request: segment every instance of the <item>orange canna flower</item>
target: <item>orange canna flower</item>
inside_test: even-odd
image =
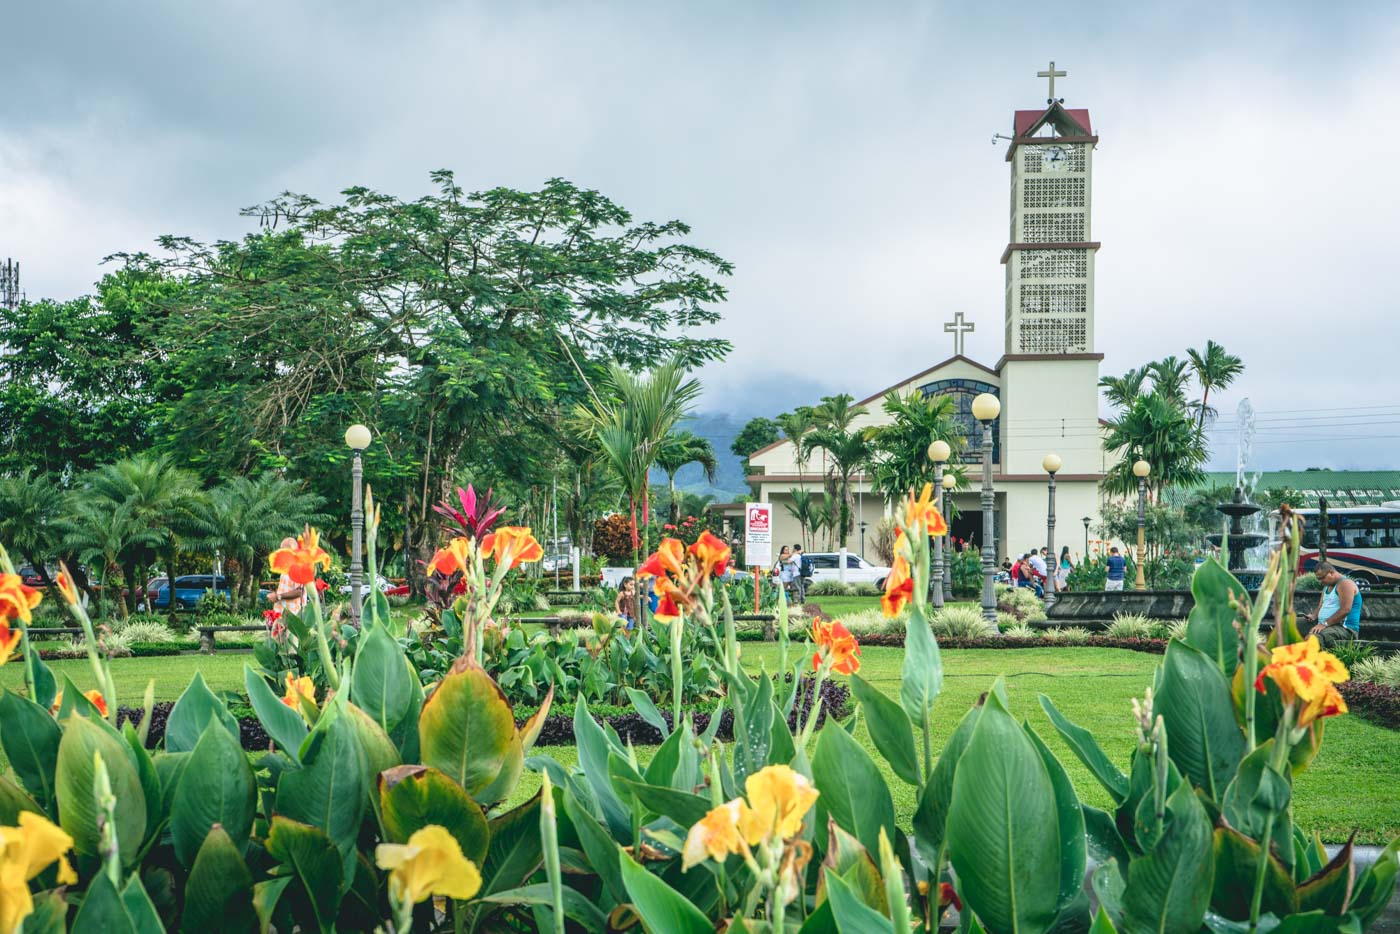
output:
[[[0,666],[12,659],[14,651],[22,637],[22,629],[12,629],[2,621],[0,621]]]
[[[449,576],[457,571],[467,573],[471,560],[471,553],[472,543],[468,538],[458,537],[451,540],[446,547],[438,549],[429,563],[429,569],[445,576]]]
[[[481,551],[483,555],[491,555],[499,564],[504,564],[513,569],[524,563],[538,562],[543,556],[543,548],[533,536],[529,527],[505,526],[487,535],[481,541]]]
[[[18,574],[2,573],[0,577],[0,621],[19,619],[26,624],[32,623],[32,611],[43,599],[40,591],[24,584]]]
[[[296,583],[303,585],[309,584],[315,579],[318,564],[329,570],[331,563],[330,556],[319,545],[319,532],[308,525],[303,534],[299,536],[295,547],[278,549],[269,556],[269,566],[274,573],[286,574]]]
[[[731,554],[731,549],[725,542],[707,530],[688,548],[688,553],[698,559],[704,573],[719,576],[725,573]]]
[[[684,569],[685,546],[679,539],[665,538],[660,543],[656,552],[647,558],[638,569],[637,577],[649,576],[661,579],[668,574],[679,576]]]
[[[660,622],[669,623],[679,618],[684,608],[688,608],[691,602],[690,597],[668,577],[658,577],[655,585],[655,589],[658,595],[658,604],[653,616]]]
[[[831,671],[848,675],[857,672],[860,668],[860,648],[856,639],[840,621],[825,621],[817,619],[813,622],[812,637],[818,648],[813,658],[813,671],[819,668],[824,654],[831,658]]]
[[[101,716],[106,717],[108,714],[108,707],[104,697],[98,690],[94,689],[84,692],[84,697],[97,709]]]
[[[315,688],[313,680],[306,675],[296,679],[290,671],[286,673],[286,689],[281,703],[296,710],[300,710],[302,697],[314,704],[315,700]]]
[[[79,601],[79,595],[75,584],[65,565],[61,565],[61,571],[55,582],[62,596],[69,605],[76,605]]]
[[[910,573],[910,567],[908,559],[899,553],[898,542],[896,540],[896,555],[893,568],[886,580],[885,592],[881,599],[882,611],[887,618],[895,618],[912,599],[913,593],[913,580]]]
[[[1347,713],[1347,706],[1334,685],[1349,680],[1349,672],[1336,656],[1320,650],[1318,639],[1313,635],[1303,642],[1276,647],[1272,652],[1271,661],[1256,677],[1255,688],[1263,694],[1265,677],[1277,684],[1285,704],[1297,704],[1297,727],[1306,727],[1317,719]]]

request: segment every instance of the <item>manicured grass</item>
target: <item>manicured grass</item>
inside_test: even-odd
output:
[[[809,604],[815,604],[819,606],[823,615],[832,618],[838,618],[844,615],[874,609],[880,609],[880,597],[817,596],[813,595],[808,597]],[[959,599],[952,603],[965,603],[971,606],[976,606],[978,601]]]
[[[1066,716],[1093,732],[1109,755],[1125,769],[1134,739],[1129,700],[1147,688],[1160,657],[1123,650],[1066,647],[1029,650],[951,650],[944,653],[945,681],[934,723],[935,748],[940,748],[960,718],[999,675],[1005,675],[1013,713],[1028,720],[1065,765],[1079,795],[1088,804],[1106,808],[1109,802],[1105,792],[1058,738],[1039,705],[1037,695],[1047,693]],[[1348,715],[1329,722],[1321,755],[1295,782],[1295,815],[1301,827],[1320,831],[1327,842],[1340,842],[1359,827],[1358,842],[1383,844],[1400,833],[1400,785],[1393,780],[1394,764],[1400,760],[1400,734]],[[246,653],[222,652],[216,655],[126,659],[113,662],[122,703],[138,704],[148,679],[155,679],[157,700],[175,700],[197,670],[214,690],[241,691]],[[904,652],[898,648],[864,648],[862,675],[878,689],[897,699]],[[915,805],[914,789],[898,780],[874,753],[889,782],[901,824],[907,827]],[[752,671],[777,669],[777,647],[770,644],[743,643],[743,663]],[[93,686],[86,659],[48,663],[58,673],[67,673],[81,689]],[[0,669],[0,686],[15,690],[22,682],[22,665],[12,663]],[[571,767],[577,761],[574,747],[547,747],[535,750]],[[513,799],[522,800],[538,787],[538,776],[527,771]],[[559,710],[569,712],[573,700],[560,698]],[[857,736],[869,747],[868,733],[862,723]],[[652,751],[643,747],[637,753],[645,760]]]

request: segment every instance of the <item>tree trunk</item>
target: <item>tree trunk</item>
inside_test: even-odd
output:
[[[171,627],[177,628],[176,608],[174,599],[175,581],[178,575],[176,565],[178,549],[172,546],[166,556],[166,579],[169,587],[171,598],[168,607],[168,615]],[[150,609],[153,613],[155,609],[153,604]],[[231,602],[232,602],[233,593],[231,589]],[[214,584],[217,588],[217,578]]]

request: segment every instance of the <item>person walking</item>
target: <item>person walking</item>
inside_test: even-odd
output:
[[[1112,546],[1106,562],[1107,572],[1104,591],[1123,591],[1124,583],[1126,567],[1126,560],[1119,552],[1118,547]]]
[[[1321,561],[1315,566],[1314,575],[1323,586],[1322,596],[1316,612],[1299,617],[1317,624],[1309,630],[1309,635],[1317,637],[1322,648],[1329,648],[1341,642],[1355,640],[1359,635],[1359,624],[1363,601],[1362,594],[1355,582],[1344,576],[1328,562]]]
[[[791,569],[791,583],[794,594],[794,603],[799,605],[805,603],[805,573],[803,550],[803,546],[799,543],[793,545],[788,561],[788,565]]]
[[[1056,571],[1056,590],[1062,592],[1068,591],[1068,578],[1074,566],[1070,554],[1069,546],[1064,546],[1061,553]]]

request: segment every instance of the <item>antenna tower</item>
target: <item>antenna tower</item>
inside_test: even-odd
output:
[[[9,311],[15,311],[25,296],[20,289],[20,268],[19,263],[11,259],[7,258],[0,270],[0,307]]]

